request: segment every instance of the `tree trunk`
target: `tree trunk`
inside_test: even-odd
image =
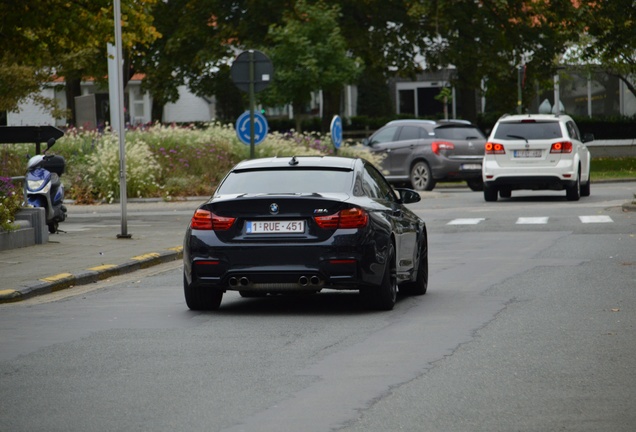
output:
[[[160,124],[163,120],[163,112],[164,106],[165,104],[160,102],[158,99],[153,99],[152,103],[151,114],[151,119],[152,123],[157,123],[158,121]]]
[[[295,128],[297,133],[301,133],[302,131],[302,122],[304,115],[304,109],[305,103],[293,102],[292,101],[293,115],[295,122]]]
[[[341,109],[341,102],[342,90],[341,86],[336,88],[327,90],[323,90],[323,109],[321,125],[321,133],[329,132],[332,119],[336,115],[340,115]]]
[[[67,119],[67,123],[71,126],[82,126],[76,124],[77,119],[75,103],[75,97],[80,96],[81,94],[81,78],[65,77],[65,91],[67,103],[67,109],[70,114],[70,118]]]

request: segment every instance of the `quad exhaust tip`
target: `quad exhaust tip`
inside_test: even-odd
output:
[[[319,277],[314,275],[314,276],[309,277],[305,276],[301,276],[298,281],[298,284],[304,287],[310,285],[318,285],[322,282],[321,281]]]
[[[320,285],[322,282],[319,277],[314,275],[310,277],[306,276],[300,276],[298,280],[298,284],[303,287],[310,285]],[[246,287],[250,284],[250,280],[246,277],[239,277],[241,278],[234,277],[229,278],[229,285],[232,287],[238,287],[236,286]]]

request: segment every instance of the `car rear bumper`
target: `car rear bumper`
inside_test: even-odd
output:
[[[577,179],[578,174],[574,167],[573,161],[562,161],[554,166],[528,166],[518,165],[507,167],[502,167],[495,161],[489,160],[485,160],[482,174],[485,187],[506,187],[510,189],[523,189],[540,190],[544,189],[561,190],[574,185]]]
[[[433,173],[433,177],[438,181],[446,179],[451,180],[456,180],[477,179],[481,177],[482,173],[482,157],[476,156],[477,157],[448,158],[444,157],[440,157],[431,162],[431,169]]]
[[[575,185],[576,180],[566,180],[556,176],[502,176],[492,180],[488,180],[484,182],[484,187],[489,188],[495,187],[500,189],[505,188],[511,190],[520,190],[524,189],[529,190],[562,190]]]
[[[347,240],[344,245],[334,241],[317,243],[283,243],[259,244],[250,243],[220,244],[213,233],[209,232],[199,237],[195,231],[186,236],[184,244],[184,273],[188,282],[195,285],[231,290],[268,292],[331,289],[359,289],[359,285],[379,285],[386,265],[377,257],[382,257],[381,245],[374,241],[365,241],[356,235],[338,237],[339,241]]]

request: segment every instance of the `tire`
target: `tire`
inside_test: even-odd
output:
[[[485,201],[490,202],[496,202],[498,198],[498,190],[496,187],[488,186],[484,186],[484,191],[483,189],[484,197]]]
[[[185,300],[189,309],[196,311],[204,310],[205,311],[217,310],[220,306],[223,295],[223,291],[217,290],[210,288],[195,287],[187,283],[187,280],[184,274],[183,279]]]
[[[53,234],[57,233],[59,225],[57,222],[52,223],[48,224],[48,229],[49,233]]]
[[[361,293],[372,309],[384,311],[388,311],[393,309],[397,298],[397,283],[395,251],[392,242],[389,247],[385,269],[382,281],[379,286],[366,287]]]
[[[418,191],[430,191],[434,189],[436,182],[433,178],[431,169],[427,162],[423,161],[418,161],[412,166],[410,174],[410,181],[413,188]]]
[[[427,293],[428,279],[428,255],[427,240],[424,236],[423,243],[420,247],[417,270],[417,275],[415,281],[408,282],[400,285],[399,289],[401,293],[408,295],[423,295]]]
[[[581,185],[580,190],[580,196],[582,197],[586,197],[590,196],[590,180],[588,176],[588,179],[586,183]]]
[[[478,192],[483,191],[484,187],[483,180],[479,179],[474,179],[470,180],[467,180],[467,184],[469,188],[473,191]]]
[[[580,199],[581,193],[580,172],[579,173],[576,180],[574,185],[566,189],[566,197],[568,201],[577,201]]]

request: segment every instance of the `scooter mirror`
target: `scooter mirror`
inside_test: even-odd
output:
[[[44,152],[45,153],[55,144],[56,140],[55,138],[50,138],[47,142],[47,147]]]

